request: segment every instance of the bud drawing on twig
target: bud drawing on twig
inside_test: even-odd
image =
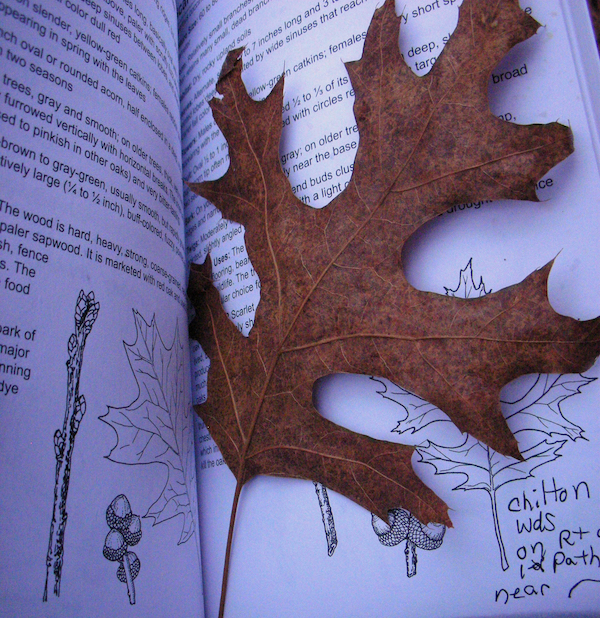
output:
[[[86,411],[86,401],[84,395],[78,393],[85,345],[87,338],[98,316],[100,305],[95,299],[93,291],[86,295],[82,290],[79,294],[74,313],[75,328],[68,341],[67,380],[67,392],[63,428],[57,429],[54,435],[54,447],[56,462],[54,493],[54,499],[46,560],[46,574],[43,601],[47,602],[49,582],[52,574],[54,581],[53,590],[56,597],[60,596],[60,588],[64,555],[64,542],[67,519],[67,503],[72,459],[76,436],[81,422]]]

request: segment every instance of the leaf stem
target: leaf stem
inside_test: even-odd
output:
[[[491,507],[494,525],[495,534],[497,541],[500,554],[501,564],[503,571],[509,570],[509,565],[503,540],[500,525],[496,497],[495,476],[492,472],[492,453],[490,447],[487,447],[487,452],[490,487],[489,494],[491,502]]]
[[[223,618],[225,606],[230,560],[235,523],[240,494],[243,486],[244,468],[244,463],[242,461],[236,482],[236,486],[232,506],[228,534],[224,564],[219,613],[219,618]]]

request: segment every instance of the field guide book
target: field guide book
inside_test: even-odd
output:
[[[193,408],[210,399],[210,376],[217,364],[188,333],[200,318],[186,297],[191,264],[208,264],[225,313],[243,338],[251,335],[266,275],[251,260],[257,252],[239,221],[225,218],[215,204],[190,190],[186,183],[216,181],[229,171],[234,154],[212,113],[225,99],[218,89],[223,63],[236,61],[248,96],[259,102],[283,84],[281,107],[264,133],[264,144],[280,129],[277,169],[305,212],[323,213],[353,187],[363,123],[375,121],[355,100],[375,80],[385,88],[386,79],[372,71],[360,84],[351,76],[367,45],[376,43],[370,21],[387,12],[408,77],[432,86],[459,23],[474,34],[469,52],[475,60],[488,43],[475,44],[474,6],[518,7],[514,0],[397,0],[296,0],[0,0],[0,616],[36,618],[218,617],[235,478],[221,449]],[[413,474],[448,506],[448,522],[421,521],[403,504],[376,514],[318,481],[259,475],[241,490],[229,559],[225,616],[245,618],[600,616],[600,364],[593,362],[579,373],[527,373],[501,389],[502,412],[522,457],[504,456],[456,427],[445,413],[403,384],[378,375],[333,371],[312,386],[312,401],[319,414],[340,426],[388,443],[411,445]],[[520,9],[540,25],[499,60],[486,78],[489,109],[502,126],[562,124],[572,131],[573,152],[536,179],[528,199],[458,199],[414,233],[402,248],[402,273],[413,289],[476,302],[520,282],[551,263],[547,294],[554,312],[583,322],[600,316],[600,64],[585,0],[521,0]],[[442,166],[462,148],[458,142],[442,151],[432,148],[409,162],[416,169],[433,160]],[[466,90],[456,108],[456,132],[462,112],[473,104]],[[394,222],[382,216],[378,223],[394,243]],[[377,311],[397,300],[377,296]],[[372,169],[386,170],[372,148]],[[350,287],[343,296],[350,307],[356,295]],[[473,148],[489,136],[473,132]],[[445,378],[430,361],[432,380]],[[406,103],[420,113],[407,90]]]

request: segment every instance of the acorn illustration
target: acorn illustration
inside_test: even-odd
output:
[[[138,576],[141,566],[140,560],[134,552],[127,552],[127,559],[130,566],[130,570],[132,581]],[[117,578],[123,583],[127,583],[126,568],[125,570],[124,564],[120,564],[117,570]]]
[[[108,507],[106,513],[106,518],[108,526],[112,529],[124,530],[128,526],[132,513],[130,503],[125,495],[121,494],[114,499]]]
[[[423,524],[407,510],[399,508],[388,511],[388,524],[372,513],[372,526],[381,544],[388,546],[394,546],[406,540],[405,553],[408,578],[417,574],[417,547],[426,550],[433,550],[438,548],[442,545],[446,527],[441,524]]]
[[[121,533],[115,529],[111,529],[107,535],[103,549],[103,554],[105,558],[111,561],[120,561],[127,550],[127,546]]]
[[[141,516],[132,513],[130,504],[126,496],[122,494],[116,497],[109,505],[106,512],[106,520],[110,530],[106,537],[103,549],[103,554],[107,560],[119,563],[116,575],[119,581],[126,584],[130,603],[135,605],[135,593],[134,580],[139,574],[141,567],[140,559],[134,552],[128,551],[129,547],[138,544],[142,537]]]
[[[124,539],[128,546],[133,546],[138,544],[141,539],[142,535],[141,524],[141,518],[137,515],[132,515],[126,528],[122,531]]]

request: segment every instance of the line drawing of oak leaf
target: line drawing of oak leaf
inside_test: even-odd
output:
[[[118,441],[107,457],[112,462],[128,465],[162,464],[167,470],[167,479],[158,497],[143,516],[153,518],[153,526],[180,515],[184,519],[178,544],[186,543],[193,535],[195,527],[189,488],[195,481],[192,426],[189,417],[192,411],[186,407],[186,390],[183,346],[180,341],[177,323],[171,346],[165,345],[156,323],[155,315],[148,324],[142,315],[133,310],[137,336],[132,344],[123,343],[130,367],[139,389],[137,398],[125,407],[108,406],[108,412],[99,418],[114,429]]]
[[[372,377],[377,384],[376,391],[379,396],[398,405],[403,412],[393,432],[403,435],[402,441],[415,446],[420,462],[432,465],[436,475],[457,474],[464,478],[452,489],[467,491],[478,489],[486,490],[490,498],[496,538],[498,543],[502,569],[506,571],[509,567],[501,531],[496,496],[499,489],[511,482],[533,478],[533,471],[561,457],[560,452],[567,443],[581,439],[585,440],[583,429],[565,417],[560,406],[564,401],[582,392],[583,388],[595,380],[580,374],[532,374],[519,378],[512,390],[514,397],[501,400],[502,412],[510,429],[518,441],[523,461],[501,455],[473,437],[460,431],[443,412],[428,402],[388,380]],[[445,288],[447,296],[480,297],[489,293],[481,276],[476,284],[471,257],[465,268],[461,269],[457,288]]]

